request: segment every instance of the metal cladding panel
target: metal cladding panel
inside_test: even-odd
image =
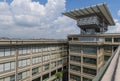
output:
[[[100,16],[105,19],[106,22],[107,20],[107,24],[110,25],[115,25],[114,21],[106,5],[107,4],[102,4],[98,5],[92,6],[85,8],[79,9],[68,12],[62,13],[65,15],[76,20],[80,18],[80,17],[87,16],[92,14],[96,14],[96,15]],[[68,16],[68,14],[69,14],[69,15]]]

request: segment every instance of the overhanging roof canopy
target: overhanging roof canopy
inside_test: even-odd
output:
[[[83,17],[94,14],[102,18],[106,21],[106,24],[111,25],[115,25],[114,21],[107,6],[105,5],[107,4],[101,4],[97,5],[88,7],[75,10],[63,13],[63,15],[65,15],[71,18],[76,20]]]

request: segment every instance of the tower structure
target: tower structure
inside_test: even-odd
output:
[[[104,33],[108,30],[108,26],[110,26],[115,25],[115,24],[106,4],[101,4],[93,6],[92,6],[75,10],[63,13],[64,15],[69,17],[77,21],[77,25],[81,30],[81,34],[75,35],[70,35],[68,36],[69,44],[69,77],[69,81],[92,81],[92,80],[96,75],[99,71],[102,66],[104,65],[105,61],[107,61],[113,52],[114,52],[115,46],[111,46],[107,44],[105,44],[106,40],[106,38],[109,42],[111,41],[112,43],[112,35],[108,34],[106,34]],[[108,40],[107,38],[108,36]],[[107,55],[109,56],[106,56]]]

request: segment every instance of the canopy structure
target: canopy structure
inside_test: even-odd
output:
[[[105,21],[107,25],[112,26],[110,25],[115,25],[115,23],[113,19],[107,6],[105,5],[107,4],[98,4],[100,5],[91,6],[84,8],[73,10],[74,11],[65,12],[62,14],[76,20],[80,19],[80,18],[89,16],[90,15],[96,15],[102,18],[103,20],[104,18],[104,22]]]

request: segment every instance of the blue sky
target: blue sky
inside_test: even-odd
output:
[[[115,21],[116,25],[112,27],[110,27],[108,32],[112,32],[112,33],[116,32],[119,33],[120,31],[120,0],[81,0],[5,0],[8,2],[6,3],[1,2],[4,0],[0,0],[0,37],[19,38],[53,38],[57,39],[66,38],[68,34],[78,34],[80,33],[80,29],[76,26],[76,22],[73,20],[69,18],[62,15],[61,13],[64,12],[80,8],[84,8],[85,7],[102,3],[106,3],[110,10],[113,17]]]

